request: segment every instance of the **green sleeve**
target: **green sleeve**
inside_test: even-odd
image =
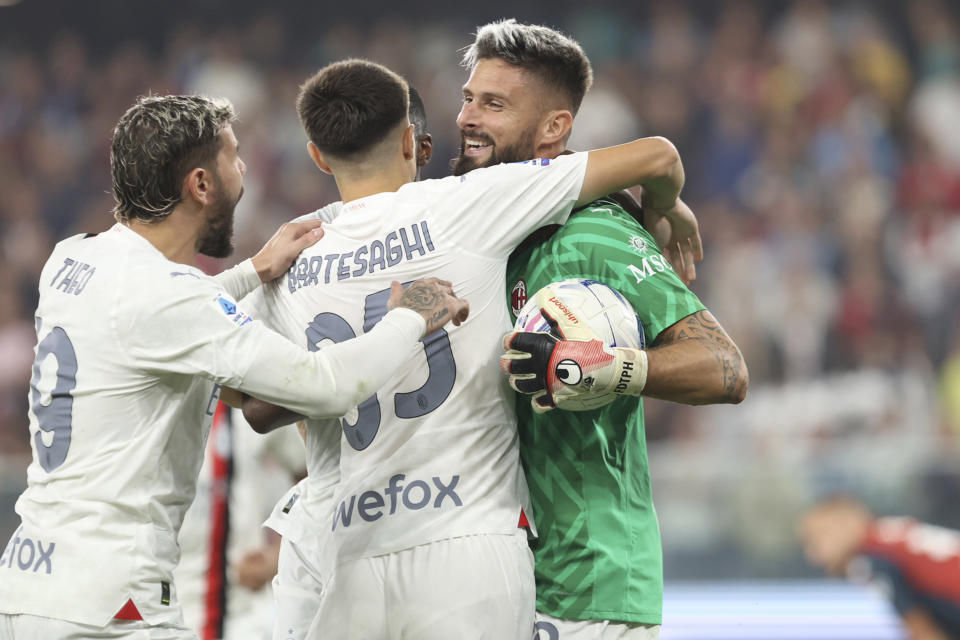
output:
[[[705,308],[698,298],[684,285],[659,250],[652,236],[616,203],[606,200],[598,200],[577,212],[538,250],[545,251],[527,265],[534,281],[539,268],[557,270],[557,274],[550,274],[549,282],[574,277],[583,277],[598,280],[619,291],[633,306],[644,328],[646,344],[650,345],[663,330],[685,317]]]

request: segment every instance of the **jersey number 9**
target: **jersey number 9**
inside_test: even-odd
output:
[[[73,398],[71,392],[76,387],[77,359],[73,345],[65,331],[60,327],[54,327],[38,345],[36,358],[33,365],[31,381],[31,408],[36,417],[40,430],[34,434],[34,442],[38,461],[45,471],[50,472],[62,465],[66,458],[72,436],[72,420]],[[44,402],[38,387],[42,378],[41,369],[43,364],[50,355],[54,356],[57,363],[55,384],[48,400]],[[52,440],[49,446],[44,443],[43,432],[52,433]],[[41,322],[38,318],[38,334]]]

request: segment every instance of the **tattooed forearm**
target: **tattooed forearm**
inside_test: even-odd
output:
[[[708,311],[700,311],[681,320],[659,334],[651,349],[661,349],[673,344],[687,343],[701,346],[715,363],[717,367],[698,368],[700,373],[710,375],[712,380],[705,380],[709,389],[716,385],[720,397],[711,401],[729,402],[736,403],[742,401],[746,394],[749,381],[747,369],[740,351],[713,316]]]

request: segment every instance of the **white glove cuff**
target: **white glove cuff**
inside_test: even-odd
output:
[[[647,355],[644,350],[622,347],[618,347],[614,349],[616,361],[615,379],[611,381],[613,385],[612,391],[618,394],[640,396],[645,386],[648,370],[648,362]]]

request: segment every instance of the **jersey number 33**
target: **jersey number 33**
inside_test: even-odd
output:
[[[429,371],[427,379],[420,388],[409,392],[394,393],[394,414],[399,418],[416,418],[434,411],[446,400],[453,388],[456,374],[456,367],[448,334],[443,328],[421,339]],[[355,450],[364,450],[372,443],[379,429],[381,421],[381,408],[378,398],[376,393],[358,406],[358,417],[353,425],[344,418],[340,419],[345,438]],[[319,350],[321,341],[328,339],[336,343],[355,338],[356,333],[346,320],[335,313],[326,312],[316,315],[306,328],[307,348],[311,351]],[[385,289],[369,295],[365,298],[363,332],[369,331],[386,315],[390,289]]]

